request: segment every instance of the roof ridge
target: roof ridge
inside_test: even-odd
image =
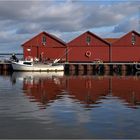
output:
[[[48,33],[47,34],[51,36],[53,36],[51,37],[62,43],[65,45],[66,45],[66,42],[65,42],[61,39],[55,35]]]
[[[112,43],[115,43],[119,41],[119,40],[123,38],[127,35],[134,32],[136,34],[139,36],[140,36],[140,35],[137,31],[133,30],[130,31],[123,35],[117,40],[114,42]]]
[[[70,43],[84,34],[87,33],[92,34],[90,35],[94,36],[105,43],[109,45],[111,44],[109,43],[102,38],[97,35],[93,33],[88,30],[89,31],[84,32],[70,41],[66,44],[69,44]]]
[[[34,36],[30,39],[29,39],[24,43],[20,46],[23,46],[27,43],[35,38],[41,34],[45,34],[54,39],[58,42],[64,45],[66,45],[66,44],[63,40],[59,38],[54,35],[51,34],[44,31],[43,31],[38,34]]]

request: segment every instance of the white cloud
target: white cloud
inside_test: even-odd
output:
[[[115,27],[112,33],[125,32],[132,29],[138,29],[136,21],[136,16],[138,13],[140,1],[128,1],[108,2],[104,1],[100,2],[94,1],[73,1],[69,0],[67,1],[0,1],[0,38],[1,36],[0,43],[6,43],[16,41],[23,42],[23,39],[38,33],[44,30],[48,32],[58,34],[63,39],[70,40],[74,36],[79,33],[87,30],[103,28],[108,29],[108,27],[116,26]],[[103,29],[103,34],[105,34],[104,31]],[[12,37],[9,39],[10,35]]]
[[[113,31],[114,33],[121,32],[126,32],[124,33],[131,31],[129,30],[134,30],[138,31],[139,29],[140,24],[139,26],[139,19],[138,21],[137,17],[133,17],[131,18],[126,20],[115,26],[114,30]]]
[[[138,7],[137,4],[130,2],[123,2],[111,5],[105,5],[97,3],[86,4],[78,2],[79,3],[69,1],[67,2],[55,2],[57,3],[51,2],[37,1],[33,2],[33,1],[29,2],[25,1],[26,2],[22,2],[18,1],[20,2],[15,2],[11,4],[11,2],[0,2],[1,7],[0,8],[0,19],[3,20],[7,20],[16,21],[17,24],[19,24],[19,34],[23,30],[25,34],[24,27],[28,26],[28,24],[36,24],[36,30],[41,29],[57,30],[63,32],[79,31],[85,29],[104,26],[110,26],[124,19],[128,16],[132,15],[136,12]],[[32,26],[28,27],[27,33],[31,29],[32,31]],[[21,25],[22,22],[22,27]]]

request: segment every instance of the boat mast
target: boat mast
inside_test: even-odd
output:
[[[140,7],[139,7],[138,20],[138,31],[140,34]]]

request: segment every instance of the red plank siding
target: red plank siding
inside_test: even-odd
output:
[[[140,47],[112,47],[112,52],[111,50],[112,53],[111,58],[112,62],[131,62],[140,61]]]
[[[132,47],[140,47],[140,33],[139,35],[136,31],[132,31],[123,36],[112,44],[112,47],[129,47],[127,46]],[[134,45],[132,43],[132,38],[133,34],[132,36],[133,33],[136,39],[136,41]]]
[[[131,62],[140,61],[140,34],[136,33],[138,32],[132,31],[122,37],[112,44],[111,49],[111,61],[114,62]],[[136,39],[134,44],[132,44],[132,37],[134,34],[135,38]]]
[[[97,60],[101,60],[105,62],[105,61],[109,61],[109,47],[73,47],[68,49],[70,49],[70,50],[68,54],[68,61],[73,62],[81,62],[79,61],[86,62],[92,62]],[[87,57],[89,56],[86,56],[86,52],[89,52],[87,51],[91,52],[91,56]]]
[[[109,46],[109,43],[104,40],[96,35],[88,31],[84,33],[71,41],[67,44],[69,47],[84,47],[82,46],[86,47],[90,46],[91,47],[97,46],[95,47],[99,46],[104,47],[102,46],[107,47]],[[86,41],[87,37],[90,37],[91,39],[91,41],[89,45]]]
[[[69,61],[74,62],[78,62],[82,61],[87,62],[91,62],[96,60],[99,59],[103,61],[109,61],[109,43],[102,39],[96,35],[88,31],[86,32],[69,42],[67,45],[69,47],[68,60]],[[91,40],[90,43],[87,43],[86,39],[88,38],[86,37],[90,37]],[[90,57],[86,56],[86,52],[89,51],[91,53]]]
[[[59,53],[62,49],[62,51],[65,49],[66,45],[63,41],[56,37],[52,35],[45,32],[43,32],[39,34],[23,44],[24,58],[28,57],[29,55],[33,57],[33,58],[37,57],[38,59],[43,49],[44,53],[44,57],[45,56],[49,53],[46,54],[47,50],[50,52],[52,53],[48,55],[51,55],[47,57],[51,57],[50,56],[52,57],[53,55],[53,58],[56,58],[57,56],[55,52],[58,51]],[[45,36],[46,38],[46,43],[45,46],[42,42],[42,37]],[[29,51],[28,53],[27,49],[31,49],[30,53]],[[54,48],[55,46],[55,50]]]

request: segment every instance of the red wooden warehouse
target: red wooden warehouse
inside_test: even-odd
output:
[[[87,31],[66,44],[65,42],[51,34],[44,32],[42,32],[36,36],[26,42],[22,45],[23,47],[24,57],[25,59],[30,57],[31,58],[32,57],[33,59],[38,58],[42,60],[53,60],[57,58],[61,58],[61,61],[65,62],[65,61],[78,63],[79,62],[93,62],[97,61],[108,62],[140,62],[140,34],[135,31],[132,31],[128,33],[122,37],[117,39],[115,38],[103,39],[89,31]]]
[[[96,35],[88,31],[84,33],[71,41],[67,44],[68,48],[68,61],[71,62],[86,62],[101,61],[108,62],[109,60],[109,50],[110,46],[109,43],[104,40]]]
[[[113,62],[140,62],[140,34],[135,31],[132,31],[128,33],[127,34],[120,38],[116,41],[111,44],[110,57],[110,61]]]
[[[61,58],[61,60],[65,61],[65,55],[64,55],[66,47],[66,43],[55,36],[45,32],[41,32],[41,33],[29,40],[23,44],[22,43],[23,48],[24,56],[25,59],[32,58],[34,59],[37,58],[44,60],[53,60],[57,58]]]

